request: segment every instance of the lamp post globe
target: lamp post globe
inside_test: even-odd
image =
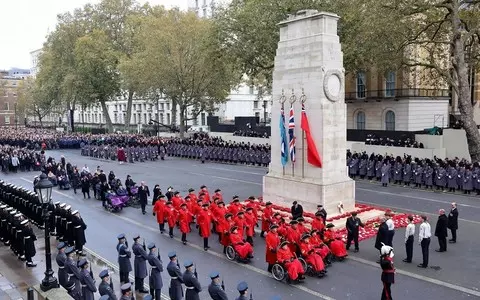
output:
[[[54,274],[52,267],[51,256],[50,233],[50,228],[49,219],[50,213],[48,208],[51,203],[51,197],[53,185],[50,181],[45,173],[42,173],[39,178],[39,181],[35,185],[35,190],[36,190],[39,202],[42,203],[42,215],[44,220],[45,238],[45,255],[46,267],[45,276],[40,285],[41,290],[45,292],[53,288],[58,288],[59,286],[58,282]]]

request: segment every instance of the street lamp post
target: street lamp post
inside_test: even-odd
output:
[[[59,286],[58,282],[56,278],[52,269],[51,255],[50,236],[50,230],[48,222],[49,216],[48,205],[50,204],[53,185],[50,181],[45,173],[41,173],[39,182],[35,185],[35,189],[37,192],[39,201],[42,203],[42,216],[44,220],[45,236],[45,245],[46,267],[45,276],[40,285],[41,290],[45,292],[53,288],[58,288]]]

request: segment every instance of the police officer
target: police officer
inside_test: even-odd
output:
[[[89,265],[86,259],[82,258],[78,263],[78,265],[81,270],[81,276],[82,274],[80,281],[81,283],[83,300],[93,300],[95,299],[94,295],[97,291],[95,284],[95,280],[92,277],[88,269]]]
[[[168,253],[168,256],[170,260],[169,264],[167,266],[167,272],[171,278],[169,290],[169,295],[171,300],[179,300],[183,299],[183,290],[182,286],[183,280],[183,275],[181,272],[177,258],[176,254],[177,253],[173,251]]]
[[[208,290],[209,294],[212,299],[213,300],[228,300],[228,298],[224,290],[224,286],[221,286],[220,279],[220,275],[218,271],[214,271],[210,273],[211,282],[209,286],[208,285]]]
[[[149,293],[144,287],[144,280],[148,275],[146,262],[148,258],[147,254],[143,246],[139,243],[140,235],[137,234],[133,239],[134,243],[132,247],[133,254],[135,255],[134,262],[135,287],[135,290],[141,293]]]
[[[118,242],[118,243],[116,247],[118,254],[119,271],[120,279],[120,283],[126,283],[130,282],[129,279],[129,274],[132,270],[131,261],[130,263],[131,252],[128,248],[128,244],[126,240],[125,234],[121,234],[117,236]]]
[[[122,295],[120,299],[121,300],[132,300],[134,299],[132,290],[131,289],[131,283],[128,282],[128,283],[123,284],[121,287],[121,291]]]
[[[247,300],[248,289],[248,285],[244,280],[237,285],[237,289],[240,295],[235,299],[238,300]]]
[[[193,267],[194,265],[192,261],[187,261],[184,263],[185,271],[183,275],[183,279],[186,289],[185,300],[200,300],[199,295],[199,294],[202,290],[201,286],[193,271]]]
[[[58,252],[56,256],[56,261],[59,268],[58,271],[58,278],[60,286],[68,290],[67,287],[68,287],[67,282],[68,284],[68,277],[67,273],[65,269],[65,265],[67,258],[66,253],[65,255],[65,250],[67,246],[64,242],[61,242],[57,244],[57,248]]]
[[[67,258],[65,262],[65,268],[67,275],[67,289],[66,287],[68,293],[73,299],[77,300],[81,300],[82,297],[81,292],[80,279],[82,275],[75,262],[73,259],[74,251],[75,251],[73,247],[68,247],[65,251]]]
[[[148,261],[151,267],[150,282],[150,289],[154,291],[154,296],[156,300],[161,300],[161,290],[163,286],[163,280],[162,282],[161,272],[163,272],[163,265],[159,254],[156,250],[156,246],[153,242],[148,245],[149,252],[148,257]]]
[[[99,276],[101,280],[101,282],[99,285],[98,290],[101,296],[107,296],[109,300],[117,300],[117,296],[115,295],[114,291],[110,285],[109,282],[110,278],[109,273],[107,269],[105,269],[100,272]]]

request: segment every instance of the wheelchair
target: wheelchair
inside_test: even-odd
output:
[[[273,265],[271,273],[272,273],[273,278],[277,281],[282,281],[285,279],[289,282],[288,273],[283,263],[278,262]],[[307,272],[308,268],[308,266],[306,262],[303,258],[299,257],[296,259],[298,259],[302,266],[305,271]]]
[[[227,259],[230,261],[235,261],[246,264],[250,262],[251,258],[249,257],[242,258],[240,257],[232,244],[229,244],[226,248],[225,254]]]
[[[305,273],[307,275],[311,277],[315,277],[322,278],[327,275],[327,265],[324,261],[324,270],[320,271],[315,271],[313,266],[311,264],[307,263],[305,259],[302,257],[300,257],[299,260],[301,259],[302,266],[304,267]],[[305,263],[305,264],[303,263],[304,261]],[[306,268],[305,266],[306,264]]]

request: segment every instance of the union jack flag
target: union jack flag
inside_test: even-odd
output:
[[[289,127],[289,148],[290,158],[293,164],[295,163],[296,159],[295,157],[296,147],[295,127],[294,112],[293,104],[291,104],[289,116],[289,124],[288,129]]]

